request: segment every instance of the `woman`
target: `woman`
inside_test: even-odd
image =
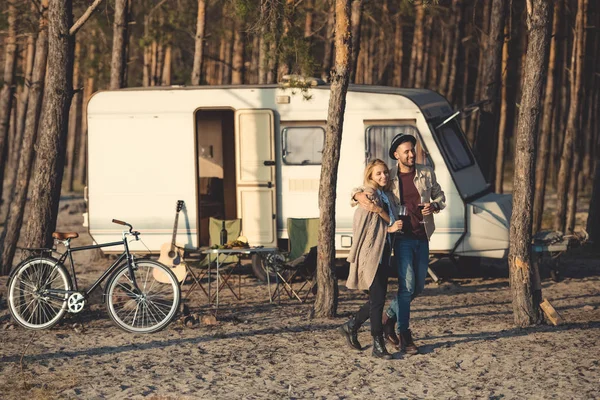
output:
[[[366,166],[364,177],[364,190],[371,201],[371,206],[369,210],[359,207],[355,210],[353,225],[353,242],[348,259],[350,263],[350,271],[346,286],[350,289],[368,290],[369,299],[350,320],[340,327],[340,332],[347,340],[351,347],[359,350],[363,349],[357,338],[359,328],[367,319],[371,318],[371,333],[374,339],[373,350],[373,356],[385,359],[392,359],[391,354],[386,350],[383,337],[382,317],[387,288],[388,270],[391,244],[390,233],[396,232],[402,229],[402,221],[394,218],[397,214],[391,193],[391,182],[387,165],[381,159],[375,159]]]

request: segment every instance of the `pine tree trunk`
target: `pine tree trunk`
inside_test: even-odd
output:
[[[240,21],[236,25],[234,33],[233,53],[232,62],[232,76],[231,83],[235,85],[239,85],[243,84],[245,67],[244,66],[244,35],[242,27]]]
[[[9,155],[11,158],[9,165],[16,167],[12,169],[11,186],[9,193],[14,193],[15,181],[19,162],[25,126],[25,120],[28,107],[30,87],[32,80],[32,74],[34,62],[35,42],[35,37],[31,34],[27,36],[27,51],[25,65],[23,90],[18,98],[18,107],[16,121],[16,132],[14,141],[15,143],[14,152]]]
[[[156,73],[157,67],[157,61],[158,45],[156,41],[157,40],[152,40],[150,48],[150,86],[157,86],[157,77]]]
[[[15,71],[17,56],[17,17],[16,0],[10,0],[8,3],[8,28],[5,41],[4,70],[2,84],[2,89],[0,92],[0,205],[3,201],[3,188],[5,171],[5,167],[8,157],[8,149],[9,129],[13,96],[15,89]]]
[[[484,59],[483,69],[480,74],[482,85],[482,97],[488,101],[480,107],[479,120],[479,125],[475,142],[475,152],[478,157],[479,165],[485,178],[494,188],[495,174],[496,146],[498,141],[497,135],[499,110],[501,101],[501,81],[502,49],[504,42],[504,28],[506,9],[505,0],[493,0],[490,22],[490,29],[488,37],[487,53],[481,55]]]
[[[223,67],[224,65],[224,84],[231,84],[232,70],[232,58],[233,52],[234,34],[235,36],[233,22],[232,22],[230,31],[228,28],[226,35],[225,53],[224,62]]]
[[[421,76],[423,57],[423,41],[425,22],[425,10],[422,0],[417,0],[415,3],[415,13],[414,32],[411,53],[411,61],[409,67],[409,77],[408,82],[410,87],[419,87]]]
[[[128,0],[115,0],[115,13],[113,25],[113,36],[112,51],[110,83],[110,89],[115,90],[125,86],[124,78],[125,76],[126,62],[125,58],[127,43],[127,22]]]
[[[543,112],[543,116],[540,133],[538,148],[538,155],[536,165],[536,177],[534,202],[533,211],[533,233],[540,231],[545,201],[545,195],[549,157],[550,143],[553,115],[555,107],[554,102],[555,94],[554,89],[557,61],[556,55],[557,53],[558,36],[560,28],[560,21],[562,13],[562,0],[559,0],[554,3],[552,37],[551,39],[548,72],[546,82]]]
[[[62,181],[67,131],[68,112],[72,94],[73,66],[73,38],[69,33],[72,22],[72,5],[70,0],[54,0],[49,3],[48,14],[48,41],[49,45],[46,86],[44,92],[44,99],[37,152],[36,169],[36,175],[33,182],[30,206],[31,212],[25,231],[25,247],[46,247],[52,244],[52,233],[55,229]]]
[[[143,51],[143,71],[142,84],[145,88],[151,86],[151,75],[152,65],[151,67],[152,59],[152,46],[150,45],[144,44]]]
[[[528,27],[529,35],[523,91],[519,116],[516,142],[515,169],[513,188],[513,209],[510,226],[509,266],[514,322],[519,327],[541,324],[542,318],[539,307],[541,300],[541,284],[536,264],[532,263],[531,254],[532,205],[534,184],[536,135],[539,123],[544,77],[546,73],[550,34],[550,0],[531,0],[528,10]]]
[[[44,89],[44,82],[46,75],[46,64],[48,53],[47,0],[42,0],[41,7],[42,12],[39,23],[39,32],[35,44],[35,56],[29,90],[29,97],[26,116],[24,123],[24,128],[18,168],[16,172],[12,199],[0,241],[0,274],[5,275],[10,271],[23,222],[23,218],[35,153],[35,147]]]
[[[446,93],[447,100],[452,105],[454,105],[456,101],[456,81],[457,71],[459,67],[458,62],[459,53],[462,46],[458,47],[463,37],[463,32],[464,32],[462,15],[464,6],[462,0],[453,0],[453,13],[455,13],[454,40],[452,43],[453,48],[452,53],[451,64]]]
[[[435,51],[431,49],[432,31],[432,22],[433,18],[430,14],[425,20],[425,25],[423,33],[424,35],[423,42],[422,55],[422,65],[420,69],[420,83],[418,87],[428,87],[430,83],[429,78],[430,67],[429,69],[430,60],[434,57]]]
[[[260,41],[259,65],[258,76],[258,84],[267,84],[268,68],[269,49],[268,30],[267,15],[268,11],[268,7],[267,0],[261,0],[260,12],[261,14]]]
[[[402,76],[403,70],[403,27],[402,16],[399,10],[394,17],[394,52],[393,65],[392,82],[392,86],[401,87],[403,82]]]
[[[586,16],[587,0],[578,0],[578,6],[576,18],[576,24],[571,67],[571,96],[565,138],[562,147],[562,152],[557,187],[557,208],[553,224],[553,229],[564,232],[566,227],[567,205],[567,198],[569,191],[569,181],[578,177],[571,174],[573,170],[573,160],[574,152],[578,151],[578,134],[579,116],[582,93],[582,81],[584,66],[584,31]]]
[[[587,80],[586,86],[585,103],[585,115],[585,126],[582,126],[583,140],[582,148],[583,152],[582,157],[583,157],[579,183],[580,190],[585,192],[591,188],[591,183],[590,178],[592,174],[593,165],[592,164],[594,143],[593,124],[594,114],[593,116],[596,81],[598,76],[596,71],[596,66],[598,62],[598,55],[600,44],[599,38],[600,36],[597,32],[591,37],[589,41],[587,54],[591,54],[590,61],[585,75]]]
[[[303,37],[307,40],[309,45],[312,43],[313,26],[314,16],[314,0],[307,0],[303,3],[305,3],[305,16],[304,33]]]
[[[249,84],[257,84],[259,81],[258,77],[259,71],[260,46],[261,42],[259,35],[255,34],[252,41],[252,47],[250,69],[250,73],[248,78],[247,76],[247,80]]]
[[[68,136],[67,143],[67,163],[65,171],[64,182],[66,182],[66,187],[67,191],[72,192],[74,188],[75,159],[77,146],[77,139],[80,135],[79,132],[81,116],[80,113],[82,105],[82,95],[80,85],[80,71],[81,45],[79,41],[76,41],[75,48],[73,74],[73,83],[74,91],[69,114]]]
[[[283,3],[279,0],[270,0],[269,27],[269,34],[270,38],[269,43],[269,55],[267,60],[268,64],[267,77],[267,83],[273,84],[277,82],[278,78],[277,74],[278,70],[278,64],[280,51],[279,46],[281,34],[281,19]]]
[[[495,193],[503,193],[504,171],[505,147],[508,112],[508,93],[507,89],[508,83],[508,72],[509,42],[508,38],[510,34],[508,26],[504,27],[505,37],[502,50],[501,85],[501,96],[500,117],[498,129],[497,151],[496,158],[496,165],[495,172],[496,176],[495,181]]]
[[[170,86],[172,78],[172,45],[168,43],[165,47],[162,72],[161,75],[161,85],[166,86]]]
[[[490,0],[483,2],[481,35],[478,56],[478,66],[476,70],[476,77],[473,97],[473,101],[478,101],[483,100],[484,80],[483,76],[485,65],[485,61],[488,55],[489,33],[491,10],[491,6],[492,2]],[[467,136],[469,142],[475,146],[477,132],[477,128],[479,125],[479,113],[473,113],[471,116],[468,127]]]
[[[87,52],[87,65],[86,78],[84,83],[82,107],[81,111],[80,136],[78,145],[79,149],[78,153],[77,172],[77,180],[83,185],[85,185],[87,181],[87,105],[94,91],[96,75],[97,73],[96,67],[94,67],[95,55],[95,45],[93,42],[88,45]]]
[[[317,278],[318,290],[314,306],[313,312],[316,317],[332,317],[336,315],[338,298],[338,288],[335,273],[335,205],[338,170],[346,99],[351,63],[352,40],[350,22],[350,0],[336,0],[335,5],[336,18],[335,41],[335,67],[332,77],[327,123],[323,153],[319,193],[320,224],[318,237]]]
[[[452,43],[459,41],[458,37],[455,39],[457,25],[455,21],[459,18],[459,14],[456,11],[457,0],[453,0],[450,16],[450,20],[443,26],[443,54],[442,67],[439,78],[438,91],[447,97],[448,97],[448,89],[449,77],[451,66],[451,61],[453,57],[453,52],[457,49]]]
[[[592,188],[592,193],[589,206],[586,230],[589,235],[589,241],[597,247],[600,242],[600,163],[596,159],[596,164]]]
[[[202,69],[203,57],[204,41],[206,21],[206,0],[198,0],[197,23],[196,27],[195,44],[194,59],[191,80],[191,85],[200,85],[200,80]]]
[[[582,162],[581,151],[582,153],[581,142],[582,138],[578,133],[577,142],[573,144],[574,150],[572,167],[570,176],[574,177],[569,180],[568,188],[567,203],[566,222],[565,224],[566,232],[573,234],[576,223],[577,199],[579,191],[579,181],[578,176],[582,167]],[[580,129],[581,125],[577,128]]]
[[[324,42],[324,51],[322,67],[322,79],[329,83],[330,80],[331,69],[333,58],[334,36],[334,30],[336,22],[335,19],[335,11],[333,3],[336,0],[328,0],[329,6],[327,17],[326,36]]]
[[[350,74],[350,82],[355,84],[359,52],[360,52],[360,35],[362,22],[363,6],[363,0],[353,0],[352,3],[351,24],[352,34],[352,54]]]

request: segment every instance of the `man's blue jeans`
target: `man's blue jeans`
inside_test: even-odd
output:
[[[427,240],[421,240],[397,237],[394,246],[394,252],[397,264],[399,288],[397,296],[392,302],[386,312],[389,317],[397,320],[397,329],[399,333],[409,329],[410,309],[410,304],[412,300],[423,291],[427,274],[429,259],[429,244]]]

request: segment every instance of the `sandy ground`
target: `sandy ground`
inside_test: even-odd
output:
[[[339,318],[309,320],[312,299],[306,304],[284,298],[280,305],[269,304],[266,285],[259,282],[245,270],[242,276],[242,301],[236,301],[230,293],[223,292],[217,325],[196,324],[188,326],[179,318],[163,331],[149,335],[135,335],[122,331],[112,323],[97,298],[79,315],[69,316],[51,330],[34,333],[14,325],[6,308],[6,277],[1,278],[0,319],[0,399],[35,398],[146,398],[153,399],[208,398],[246,399],[311,398],[330,399],[469,398],[588,399],[600,397],[600,259],[581,249],[577,249],[561,259],[563,281],[556,283],[545,277],[542,291],[567,322],[559,326],[545,325],[529,329],[514,329],[507,273],[500,263],[486,262],[476,274],[467,275],[449,264],[440,265],[437,271],[447,279],[440,285],[428,282],[424,295],[413,302],[412,326],[416,342],[421,346],[422,354],[406,357],[396,352],[394,360],[385,361],[372,358],[368,325],[361,330],[360,339],[366,349],[361,352],[349,350],[336,329],[364,300],[363,295],[345,289],[340,279]],[[82,232],[80,244],[91,242],[81,224],[82,200],[75,198],[62,201],[58,229]],[[109,264],[109,260],[78,253],[80,283],[89,283]],[[204,315],[210,312],[204,294],[195,292],[188,304],[193,314]],[[396,291],[396,283],[391,281],[390,292]]]

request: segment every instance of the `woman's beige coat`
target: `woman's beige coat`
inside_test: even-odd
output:
[[[369,289],[373,281],[383,254],[385,243],[388,225],[378,214],[366,210],[359,206],[355,212],[353,222],[353,243],[347,260],[350,264],[349,276],[346,285],[348,289],[370,290]],[[396,207],[394,203],[392,194],[388,192],[393,215],[397,215]],[[364,188],[365,192],[378,199],[380,207],[382,205],[376,194],[375,190],[368,188]]]

